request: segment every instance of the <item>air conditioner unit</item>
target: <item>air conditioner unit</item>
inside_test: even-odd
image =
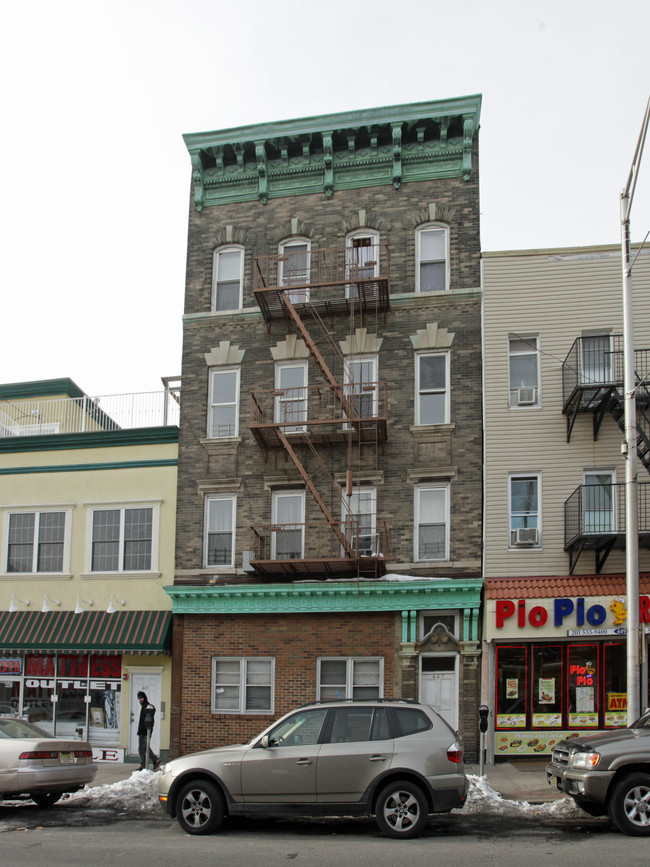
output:
[[[513,540],[513,544],[517,546],[529,546],[538,544],[538,528],[517,528],[512,532]]]
[[[517,389],[517,405],[521,406],[528,405],[536,404],[536,387],[522,387]]]

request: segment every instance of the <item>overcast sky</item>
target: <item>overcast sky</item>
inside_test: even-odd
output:
[[[371,3],[348,0],[246,0],[0,0],[0,78],[2,82],[0,154],[0,383],[68,376],[90,395],[160,390],[160,377],[180,374],[185,259],[191,171],[181,134],[284,119],[483,93],[480,145],[482,244],[484,250],[620,243],[619,195],[627,180],[650,89],[650,2],[643,0],[375,0]],[[650,228],[650,145],[648,141],[632,212],[632,238],[641,242]]]

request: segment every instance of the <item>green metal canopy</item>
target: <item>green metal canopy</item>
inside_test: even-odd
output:
[[[150,611],[84,612],[77,614],[71,611],[57,612],[0,612],[0,653],[14,653],[18,652],[37,653],[45,652],[114,654],[125,653],[140,655],[171,654],[171,623],[172,615],[170,611]]]

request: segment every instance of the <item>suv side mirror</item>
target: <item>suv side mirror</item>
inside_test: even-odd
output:
[[[269,737],[268,735],[264,735],[260,740],[259,744],[262,748],[267,749],[269,746]]]

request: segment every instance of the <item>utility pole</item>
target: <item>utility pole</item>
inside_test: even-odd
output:
[[[624,339],[624,383],[625,439],[622,449],[626,459],[625,499],[626,505],[626,586],[627,608],[627,723],[629,727],[640,715],[640,639],[643,634],[640,629],[639,616],[638,514],[636,390],[632,285],[632,266],[630,260],[630,214],[650,116],[650,102],[649,98],[626,186],[621,195],[621,229],[623,289]]]

